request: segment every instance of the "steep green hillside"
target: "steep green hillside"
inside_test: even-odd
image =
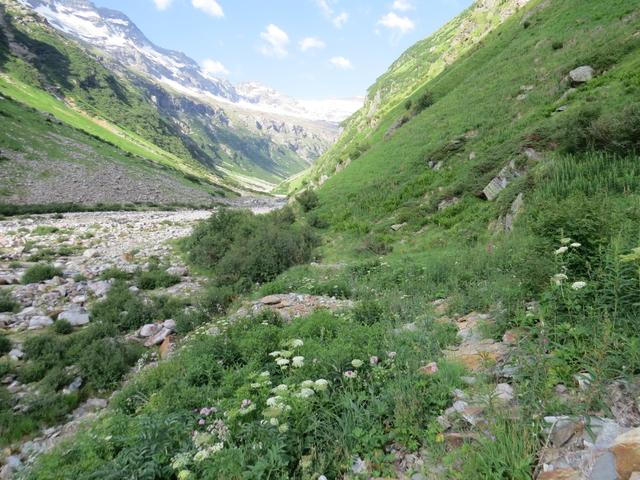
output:
[[[459,16],[447,24],[433,35],[419,42],[406,51],[369,89],[364,107],[345,122],[345,131],[336,146],[324,155],[309,172],[306,180],[316,184],[338,171],[368,148],[369,138],[390,111],[407,101],[416,92],[471,49],[478,46],[490,32],[529,2],[529,0],[510,0],[504,1],[482,0],[476,2]]]

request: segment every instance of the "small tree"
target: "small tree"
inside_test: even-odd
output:
[[[319,205],[319,199],[316,193],[312,190],[305,190],[295,198],[301,206],[306,213],[318,207]]]

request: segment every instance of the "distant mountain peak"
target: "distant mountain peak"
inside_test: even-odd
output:
[[[341,103],[339,109],[332,109],[333,101],[329,101],[321,108],[322,101],[312,102],[313,108],[258,82],[246,82],[235,86],[228,81],[206,73],[198,63],[183,53],[162,48],[151,42],[137,26],[122,12],[105,8],[98,8],[90,0],[19,0],[24,4],[42,15],[56,28],[71,36],[105,52],[122,65],[137,71],[185,95],[233,103],[251,110],[315,120],[321,120],[338,123],[356,111],[361,105],[357,99]]]

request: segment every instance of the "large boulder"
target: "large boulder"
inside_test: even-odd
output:
[[[28,325],[28,330],[35,330],[44,328],[49,326],[53,324],[54,322],[52,318],[47,316],[34,316],[29,320]]]
[[[611,449],[616,459],[616,467],[620,480],[629,480],[634,472],[640,472],[640,428],[636,428],[618,436],[615,441]]]
[[[83,309],[72,309],[61,312],[58,317],[58,320],[65,320],[75,327],[87,325],[90,321],[90,317],[88,312]]]
[[[593,79],[595,75],[595,71],[592,67],[587,65],[588,66],[581,66],[573,70],[568,74],[573,84],[581,84],[586,83]]]
[[[522,174],[517,169],[514,161],[513,160],[507,164],[491,181],[483,190],[483,194],[486,199],[490,201],[495,200],[498,196],[508,185],[513,180]]]

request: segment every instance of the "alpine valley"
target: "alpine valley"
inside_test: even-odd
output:
[[[324,102],[298,101],[256,82],[234,85],[207,72],[186,55],[153,45],[128,17],[117,11],[95,7],[89,0],[1,0],[0,7],[2,16],[0,92],[5,98],[3,110],[17,114],[29,107],[37,110],[23,113],[30,118],[29,129],[54,122],[60,132],[37,135],[32,131],[29,135],[43,140],[26,153],[11,147],[10,142],[16,140],[17,130],[3,129],[2,156],[11,160],[1,175],[11,184],[1,192],[8,203],[45,204],[45,197],[53,188],[61,202],[141,202],[172,203],[181,198],[187,203],[205,203],[210,194],[244,190],[268,191],[283,180],[309,167],[337,139],[339,123],[361,106],[360,98]],[[101,154],[108,160],[93,168],[97,151],[113,148],[113,143],[119,151]],[[75,153],[62,159],[54,150],[70,145]],[[75,185],[74,192],[60,186],[59,177]],[[111,194],[115,178],[120,185],[116,195]],[[114,161],[123,154],[129,157],[127,162]],[[25,162],[29,162],[29,179],[25,178]],[[33,168],[41,172],[34,179]]]

